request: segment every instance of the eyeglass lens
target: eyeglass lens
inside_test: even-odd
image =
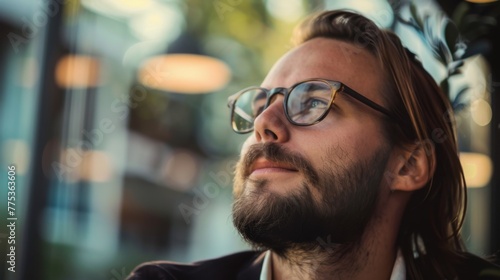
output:
[[[285,112],[289,120],[293,123],[299,125],[309,125],[316,122],[325,115],[334,96],[331,86],[325,82],[319,81],[310,81],[296,85],[285,98]],[[267,92],[263,89],[257,88],[253,88],[242,93],[237,99],[234,105],[233,119],[232,120],[233,129],[240,132],[252,131],[255,118],[266,108],[267,97]]]

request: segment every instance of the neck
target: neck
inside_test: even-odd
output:
[[[369,247],[357,245],[349,245],[331,244],[321,241],[319,246],[313,249],[306,250],[297,248],[288,250],[284,253],[278,255],[272,251],[272,266],[273,280],[292,279],[373,279],[389,279],[396,258],[397,248],[390,249],[378,250],[373,242]]]
[[[358,242],[348,245],[332,243],[328,238],[317,238],[317,246],[310,246],[306,248],[298,246],[289,248],[285,252],[278,254],[272,251],[272,268],[273,280],[294,279],[370,279],[377,280],[390,278],[397,254],[397,237],[401,215],[387,215],[391,213],[402,213],[404,208],[404,202],[393,203],[388,201],[384,210],[386,215],[373,215],[377,217],[391,217],[386,219],[375,218],[370,221]]]

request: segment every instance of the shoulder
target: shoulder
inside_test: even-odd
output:
[[[480,280],[498,279],[500,280],[500,266],[493,263],[482,258],[469,253],[464,254],[464,258],[456,268],[460,279],[482,279]]]
[[[257,279],[262,267],[262,263],[264,256],[264,252],[252,251],[245,251],[213,259],[186,264],[164,261],[157,261],[144,263],[135,268],[127,279],[130,280],[175,280],[180,279],[184,280],[197,279],[239,279],[244,280]]]

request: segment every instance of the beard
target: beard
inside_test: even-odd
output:
[[[237,163],[234,187],[235,201],[233,205],[233,223],[244,239],[257,249],[269,249],[281,255],[293,248],[308,250],[318,247],[325,238],[330,245],[337,244],[345,245],[354,244],[360,239],[374,212],[379,193],[379,189],[389,154],[387,147],[378,151],[367,160],[352,161],[340,147],[335,147],[328,150],[322,160],[326,164],[317,172],[308,161],[298,154],[287,150],[275,143],[265,143],[251,146],[246,155]],[[271,183],[266,179],[254,180],[248,178],[250,165],[259,157],[263,157],[270,161],[291,163],[304,177],[299,187],[291,187],[292,191],[285,195],[277,194],[266,188]]]

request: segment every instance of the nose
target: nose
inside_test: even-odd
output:
[[[258,142],[273,142],[282,143],[288,141],[290,136],[289,123],[286,118],[284,110],[283,103],[284,96],[281,94],[277,94],[272,96],[269,105],[262,113],[258,115],[254,122],[254,131],[255,137]]]

